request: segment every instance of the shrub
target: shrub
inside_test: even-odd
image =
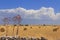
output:
[[[44,23],[43,26],[46,26]]]
[[[16,26],[18,25],[13,25]]]
[[[53,32],[58,30],[60,28],[55,28],[54,27]]]
[[[23,26],[21,23],[20,26]]]
[[[46,38],[42,37],[41,36],[41,40],[48,40]]]
[[[24,28],[24,30],[27,30],[27,28]]]
[[[28,24],[24,25],[27,26],[28,26]]]
[[[1,28],[0,31],[3,32],[6,30],[3,28]]]
[[[40,26],[39,28],[41,28]]]
[[[31,26],[30,28],[32,28]]]

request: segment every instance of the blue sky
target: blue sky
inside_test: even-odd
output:
[[[1,23],[3,18],[6,17],[10,17],[8,18],[12,17],[11,18],[16,15],[19,14],[20,14],[23,20],[22,21],[23,24],[60,24],[60,17],[59,19],[60,15],[60,0],[0,0],[0,23]],[[1,9],[2,9],[2,10],[1,11]]]
[[[60,12],[60,0],[0,0],[0,9],[8,9],[13,8],[22,7],[28,9],[38,9],[42,7],[53,7],[55,10],[55,12]]]

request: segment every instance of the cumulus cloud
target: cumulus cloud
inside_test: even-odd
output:
[[[41,7],[41,8],[37,10],[31,9],[28,10],[24,8],[18,7],[19,8],[9,9],[3,9],[1,10],[0,8],[0,13],[3,13],[1,14],[5,13],[6,15],[6,13],[11,14],[20,14],[22,18],[27,19],[34,19],[45,20],[43,21],[47,20],[45,21],[50,20],[51,20],[55,21],[56,19],[56,21],[59,20],[60,20],[59,16],[60,18],[60,13],[56,13],[54,12],[54,8],[50,7],[49,8],[43,7]]]
[[[26,18],[30,18],[35,19],[33,18],[38,19],[44,18],[47,17],[49,17],[46,19],[50,18],[54,20],[56,20],[60,15],[60,13],[56,13],[55,15],[54,10],[54,9],[50,7],[48,8],[43,7],[37,10],[32,9],[28,10],[20,7],[18,8],[12,9],[8,9],[0,10],[0,13],[12,13],[19,14],[23,17]]]

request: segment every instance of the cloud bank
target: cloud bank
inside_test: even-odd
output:
[[[8,16],[12,17],[11,16],[18,14],[20,14],[23,20],[25,19],[25,20],[28,25],[29,21],[31,22],[31,23],[34,22],[35,23],[36,22],[36,24],[40,23],[41,24],[42,23],[43,24],[47,23],[48,25],[48,23],[53,24],[57,24],[55,23],[60,24],[59,20],[60,22],[60,13],[56,13],[54,12],[54,8],[50,7],[49,8],[43,7],[41,7],[41,8],[37,10],[31,9],[28,10],[24,8],[18,7],[19,8],[9,9],[0,9],[0,18],[2,18],[6,16],[7,17]],[[28,18],[29,20],[28,22]],[[39,20],[39,21],[38,22],[38,20]],[[32,21],[32,20],[33,20],[33,21]],[[35,20],[36,20],[36,21],[35,21]]]

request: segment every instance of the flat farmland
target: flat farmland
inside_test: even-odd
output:
[[[15,35],[22,37],[28,37],[26,38],[30,37],[39,38],[43,37],[49,40],[60,40],[60,25],[19,25],[21,26],[17,25],[13,26],[15,25],[7,25],[3,26],[5,25],[0,25],[0,36],[17,36]]]

